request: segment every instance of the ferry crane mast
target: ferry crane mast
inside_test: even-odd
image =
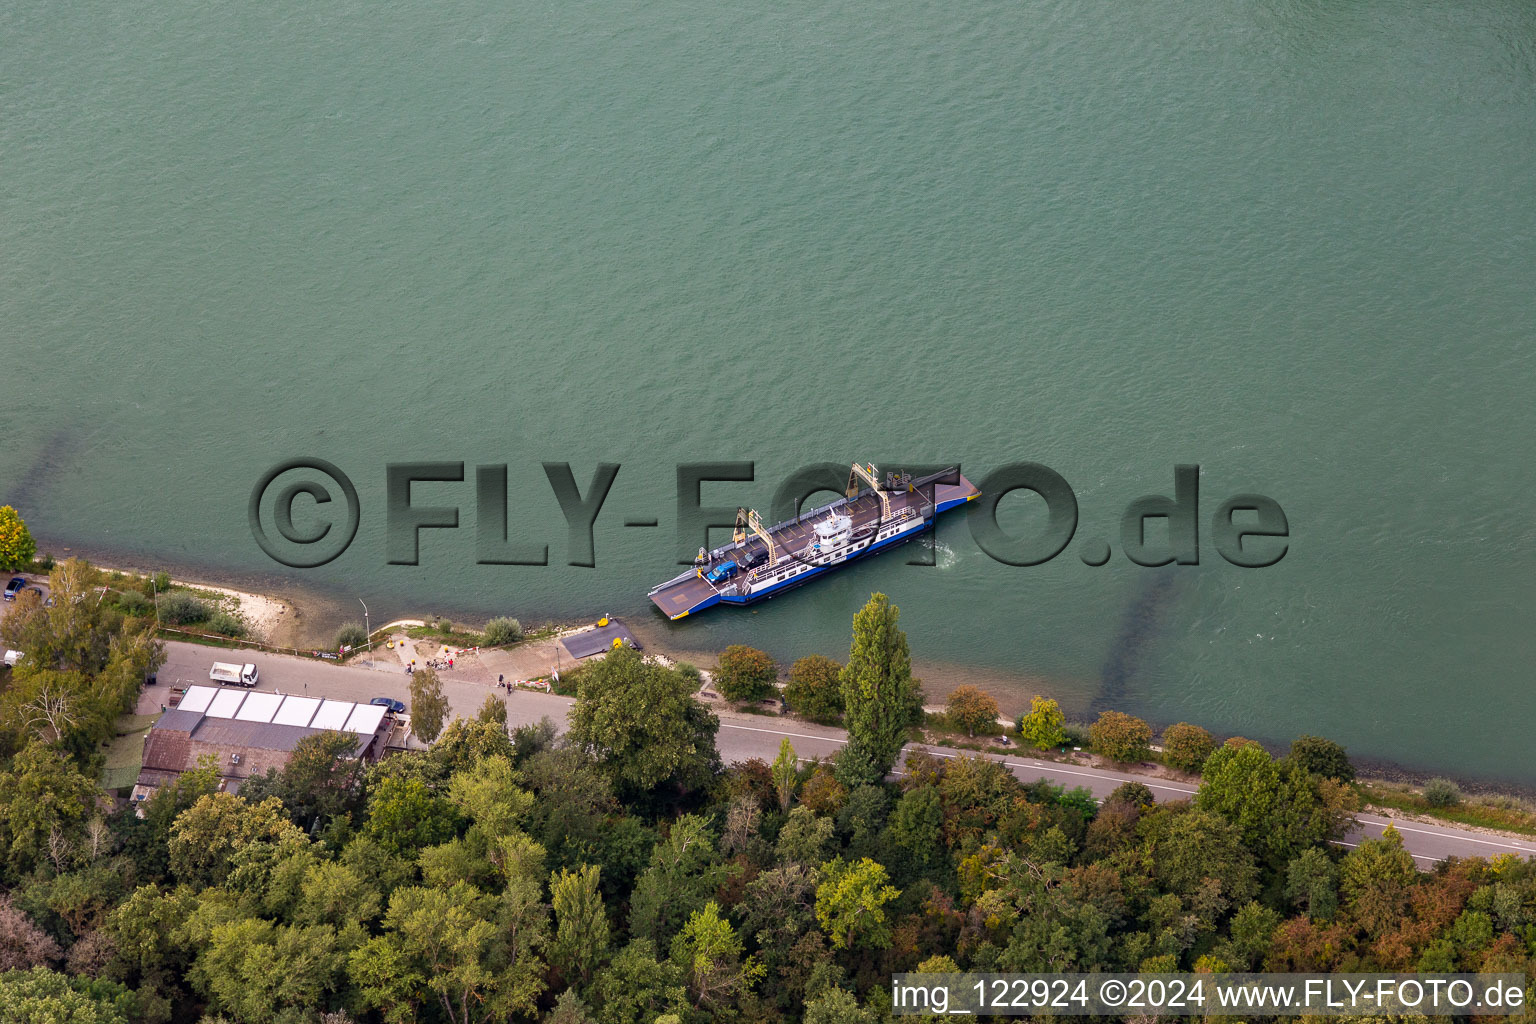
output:
[[[878,472],[873,464],[861,465],[856,463],[852,465],[847,487],[847,495],[850,499],[856,497],[859,489],[858,481],[862,478],[877,495],[881,503],[882,520],[887,520],[891,518],[890,501],[886,492],[878,481]]]
[[[760,538],[768,549],[768,567],[773,567],[776,561],[776,545],[772,537],[763,525],[757,513],[753,510],[739,507],[733,532],[733,542],[739,545],[745,542],[749,530]]]

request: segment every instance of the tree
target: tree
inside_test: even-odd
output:
[[[816,894],[816,918],[836,948],[850,948],[857,944],[881,950],[891,944],[891,930],[886,922],[884,905],[900,896],[900,890],[890,884],[885,868],[868,857],[853,864],[838,858],[822,866]]]
[[[591,1012],[591,1008],[583,1001],[574,989],[569,988],[557,998],[554,1006],[544,1020],[544,1024],[596,1024]]]
[[[943,822],[942,803],[937,790],[934,786],[923,786],[905,793],[895,807],[889,827],[892,840],[907,852],[915,863],[925,867],[934,862],[943,854],[942,826]]]
[[[505,732],[507,721],[507,708],[505,700],[495,694],[487,694],[487,695],[476,715],[476,719],[480,722],[499,726]]]
[[[0,894],[0,973],[55,965],[64,956],[57,942],[39,927],[21,910],[15,907],[9,894]]]
[[[1301,766],[1288,760],[1276,762],[1262,747],[1252,744],[1240,747],[1221,747],[1206,760],[1203,783],[1195,798],[1196,806],[1218,813],[1237,826],[1251,849],[1267,858],[1277,869],[1308,846],[1320,845],[1334,839],[1345,821],[1340,785],[1310,775]]]
[[[353,734],[327,731],[306,736],[296,744],[291,757],[282,769],[246,783],[241,795],[256,802],[273,795],[282,801],[291,819],[306,829],[317,820],[326,822],[356,810],[362,801],[365,762],[358,756],[358,738]]]
[[[1346,783],[1354,781],[1355,772],[1344,748],[1333,740],[1309,735],[1303,735],[1294,740],[1290,747],[1289,758],[1310,773]]]
[[[844,704],[840,680],[842,666],[834,659],[818,654],[811,654],[797,660],[791,665],[788,684],[784,693],[785,702],[791,710],[810,719],[825,721],[835,720],[844,713]]]
[[[751,957],[743,957],[743,943],[729,922],[720,913],[719,905],[713,899],[691,915],[671,946],[672,959],[687,972],[689,988],[698,1005],[705,1007],[717,1006],[750,990],[752,983],[763,974],[763,968]]]
[[[1380,837],[1364,839],[1344,857],[1340,870],[1340,889],[1349,912],[1370,935],[1374,936],[1399,923],[1418,875],[1412,856],[1403,848],[1401,835],[1389,824]]]
[[[772,657],[765,652],[745,645],[731,645],[721,654],[714,678],[715,687],[723,697],[734,702],[755,702],[767,699],[775,693],[778,668]]]
[[[989,694],[975,686],[967,684],[958,687],[950,693],[946,703],[946,718],[954,725],[966,730],[968,736],[974,737],[978,731],[985,731],[995,725],[999,714],[998,702]]]
[[[798,783],[798,762],[794,748],[786,736],[781,742],[778,754],[771,767],[771,775],[781,811],[787,812],[793,800]]]
[[[840,676],[849,736],[848,743],[838,758],[838,780],[849,786],[882,781],[894,766],[905,740],[907,728],[913,724],[913,697],[916,685],[911,675],[910,656],[906,634],[898,628],[899,611],[883,593],[876,593],[855,616],[849,661]]]
[[[498,754],[485,757],[470,767],[457,772],[449,779],[448,801],[485,836],[493,839],[513,834],[527,816],[534,802],[533,796],[515,784],[514,770],[508,757]]]
[[[720,721],[693,698],[691,686],[682,675],[645,659],[630,647],[619,647],[586,670],[580,680],[576,702],[570,713],[570,740],[591,754],[619,785],[633,792],[649,792],[668,782],[688,788],[703,785],[718,769],[719,759],[714,742]]]
[[[450,706],[436,672],[429,667],[413,672],[409,686],[411,727],[414,733],[430,744],[440,735],[450,710]]]
[[[609,925],[598,883],[600,869],[595,865],[583,865],[575,871],[561,870],[551,875],[550,885],[551,901],[556,919],[556,931],[550,949],[550,962],[568,978],[577,978],[586,983],[607,952]]]
[[[1318,921],[1332,920],[1338,905],[1338,868],[1324,850],[1318,847],[1312,847],[1305,850],[1287,865],[1285,883],[1285,897],[1299,911]]]
[[[41,862],[48,855],[50,838],[60,835],[70,841],[77,838],[95,809],[97,790],[94,781],[80,772],[74,763],[57,749],[35,742],[17,755],[6,772],[0,772],[0,842],[6,850],[4,873],[13,879]]]
[[[1254,856],[1243,844],[1238,830],[1222,817],[1198,809],[1182,810],[1159,807],[1144,813],[1141,822],[1144,838],[1140,858],[1151,866],[1152,876],[1170,893],[1188,897],[1198,892],[1207,879],[1216,879],[1221,895],[1233,902],[1244,902],[1259,896],[1258,872]]]
[[[241,918],[214,925],[192,968],[191,977],[198,989],[209,996],[214,1005],[230,1012],[236,1020],[256,1024],[295,1017],[316,1006],[339,988],[345,954],[334,929],[327,925],[291,927],[256,918]]]
[[[835,828],[834,822],[829,818],[818,814],[809,807],[803,805],[792,809],[778,835],[776,852],[780,861],[814,866],[822,862],[833,839]]]
[[[460,881],[448,889],[412,887],[395,890],[384,920],[384,933],[351,952],[347,970],[364,1004],[382,1011],[388,1021],[412,1020],[422,1003],[434,1003],[453,1024],[498,1021],[533,1010],[543,987],[544,963],[537,953],[547,934],[547,919],[535,900],[529,920],[508,918],[508,903]]]
[[[430,757],[441,766],[445,775],[472,768],[488,757],[503,757],[511,760],[516,752],[504,724],[478,716],[474,718],[454,718],[443,730],[432,747]]]
[[[808,931],[815,926],[814,914],[816,875],[814,869],[801,864],[788,864],[758,874],[746,887],[736,908],[744,933],[752,937],[770,963],[776,960],[781,961],[785,952]]]
[[[36,553],[36,544],[22,518],[13,506],[0,506],[0,570],[12,572],[29,567]]]
[[[1064,730],[1065,718],[1056,700],[1034,695],[1031,701],[1031,711],[1020,719],[1019,730],[1024,741],[1041,750],[1049,749],[1063,744],[1068,739]]]
[[[697,815],[684,815],[674,822],[665,840],[654,848],[649,866],[639,879],[631,900],[630,931],[635,938],[649,938],[659,944],[668,943],[694,910],[699,909],[727,876],[707,819]]]
[[[365,879],[357,869],[345,863],[336,861],[323,861],[309,865],[301,884],[301,898],[294,913],[298,924],[328,924],[340,931],[354,924],[368,926],[378,916],[382,908],[379,892],[375,888],[373,880]]]
[[[96,573],[80,559],[69,559],[56,566],[49,578],[49,591],[55,602],[51,608],[35,601],[20,602],[0,622],[0,636],[8,647],[24,651],[28,655],[13,672],[19,679],[34,670],[49,669],[92,675],[105,666],[114,630],[106,619],[107,609],[88,598]]]
[[[94,982],[87,979],[73,978],[38,967],[26,972],[19,971],[0,975],[0,1020],[22,1024],[128,1024],[137,1002],[119,986]]]
[[[733,798],[727,810],[725,826],[721,838],[721,850],[728,856],[742,856],[755,849],[762,815],[759,801],[754,794],[744,793]]]
[[[83,561],[71,559],[55,567],[49,579],[54,601],[51,608],[25,593],[0,621],[0,637],[5,646],[26,652],[26,656],[10,673],[9,685],[0,696],[0,749],[10,754],[33,738],[59,747],[83,762],[95,753],[98,744],[111,738],[117,717],[131,711],[146,675],[164,661],[163,647],[153,637],[153,623],[142,619],[127,620],[92,589],[100,576]]]
[[[272,796],[254,805],[231,793],[219,792],[204,796],[177,817],[171,828],[168,849],[172,871],[180,881],[200,887],[216,885],[228,878],[234,854],[254,845],[306,844],[305,836],[289,819],[280,801]]]
[[[1249,970],[1271,945],[1271,938],[1281,919],[1279,914],[1255,901],[1250,901],[1237,910],[1230,924],[1231,940],[1223,946],[1230,966],[1234,960],[1240,965],[1239,970]]]
[[[459,817],[449,802],[431,792],[422,780],[415,778],[390,777],[383,780],[369,801],[367,833],[392,852],[404,854],[450,840],[457,832]]]
[[[1090,728],[1090,740],[1094,751],[1116,762],[1140,761],[1150,753],[1151,728],[1144,720],[1116,711],[1104,711]]]
[[[1206,729],[1189,723],[1177,723],[1166,728],[1161,737],[1165,763],[1176,769],[1193,774],[1199,772],[1216,745],[1214,739]]]
[[[630,942],[594,980],[590,993],[601,1024],[652,1024],[663,1015],[683,1009],[686,1005],[685,972],[674,962],[658,960],[655,943],[651,939],[639,938]]]
[[[1105,800],[1105,804],[1120,803],[1141,810],[1151,807],[1155,802],[1155,798],[1149,787],[1142,783],[1136,782],[1126,782],[1116,787]]]
[[[871,1009],[860,1006],[856,996],[844,988],[833,986],[826,989],[814,999],[806,1003],[803,1024],[876,1024],[881,1018]]]

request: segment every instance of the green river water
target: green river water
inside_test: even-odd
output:
[[[977,676],[1017,708],[1044,691],[1081,716],[1103,705],[1267,739],[1322,732],[1359,754],[1430,770],[1533,784],[1536,418],[1536,8],[1526,1],[891,3],[259,3],[16,0],[0,10],[0,501],[18,505],[47,546],[322,597],[317,630],[367,598],[373,621],[406,611],[550,618],[622,613],[652,642],[693,652],[751,642],[786,660],[811,651],[845,655],[849,616],[874,588],[893,595],[931,691]],[[1116,557],[1091,569],[1072,547],[1046,566],[1009,567],[980,552],[960,511],[940,526],[934,568],[891,553],[765,605],[664,623],[643,595],[675,571],[675,464],[719,459],[755,461],[755,483],[707,485],[705,502],[765,509],[784,474],[814,461],[961,462],[973,481],[1009,461],[1044,462],[1071,482],[1082,510],[1078,538],[1111,538]],[[1291,550],[1276,567],[1239,570],[1204,543],[1200,565],[1144,570],[1119,554],[1118,512],[1139,494],[1172,492],[1175,463],[1200,463],[1203,520],[1227,494],[1256,490],[1279,501],[1291,521]],[[458,503],[464,528],[424,534],[419,566],[385,564],[384,464],[409,458],[509,464],[514,534],[551,544],[548,568],[475,565],[473,483],[418,485],[417,500]],[[284,570],[252,542],[245,505],[263,470],[296,455],[328,458],[357,481],[362,527],[345,555],[317,570]],[[623,465],[596,529],[596,569],[568,567],[565,528],[539,462],[569,460],[583,489],[598,461]],[[1016,494],[1001,505],[1005,527],[1027,533],[1044,522],[1037,500]]]

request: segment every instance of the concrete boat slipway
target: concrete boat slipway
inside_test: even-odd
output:
[[[772,597],[868,555],[899,545],[934,527],[939,514],[978,498],[981,492],[954,467],[916,480],[905,474],[888,472],[882,481],[873,464],[853,465],[844,497],[767,528],[754,511],[739,508],[732,543],[707,551],[701,548],[693,568],[648,592],[652,602],[673,621],[720,603],[745,605]]]

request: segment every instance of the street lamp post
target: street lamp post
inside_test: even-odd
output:
[[[360,604],[363,606],[365,614],[365,628],[366,634],[365,639],[365,643],[371,643],[371,630],[369,627],[369,615],[366,603],[359,597]]]

